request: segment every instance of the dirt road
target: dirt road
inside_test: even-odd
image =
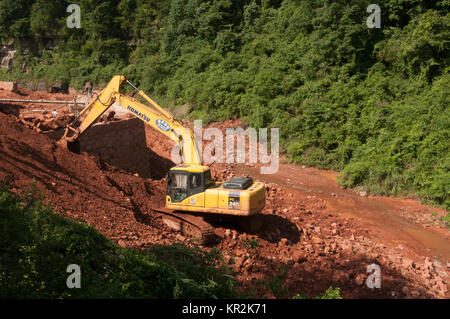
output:
[[[421,204],[418,200],[389,197],[375,196],[362,196],[354,191],[339,187],[337,181],[338,173],[331,171],[309,168],[288,164],[281,164],[277,174],[267,175],[260,175],[258,167],[238,166],[235,171],[239,174],[248,174],[268,183],[274,183],[293,190],[298,190],[306,194],[313,195],[326,201],[326,209],[345,218],[353,218],[365,223],[372,229],[377,229],[379,239],[395,245],[401,245],[420,254],[433,257],[443,261],[450,261],[450,232],[444,227],[437,225],[431,227],[433,213],[437,216],[441,216],[447,212],[445,210]]]

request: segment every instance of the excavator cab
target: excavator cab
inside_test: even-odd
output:
[[[263,183],[259,182],[253,182],[252,178],[242,177],[236,177],[224,182],[216,182],[212,181],[209,167],[196,164],[184,164],[173,167],[169,170],[166,195],[166,208],[176,210],[198,212],[218,213],[221,214],[247,216],[254,215],[263,209],[265,202],[265,187]]]
[[[213,186],[214,184],[211,179],[211,174],[210,170],[207,166],[197,165],[180,165],[171,169],[168,175],[167,193],[167,203],[181,203],[187,198],[203,192],[209,187]]]

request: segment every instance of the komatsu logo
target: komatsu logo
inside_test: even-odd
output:
[[[147,122],[150,122],[151,119],[149,118],[144,114],[136,110],[133,107],[129,106],[127,108],[130,112],[134,114],[143,120]]]
[[[157,119],[159,120],[156,120],[156,125],[162,130],[168,132],[170,129],[170,125],[165,121],[161,119]]]

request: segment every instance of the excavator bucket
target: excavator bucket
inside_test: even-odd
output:
[[[80,134],[78,129],[73,127],[71,125],[67,126],[65,131],[64,134],[61,139],[57,141],[58,145],[71,151],[72,152],[76,153],[80,153],[80,144],[78,138]]]

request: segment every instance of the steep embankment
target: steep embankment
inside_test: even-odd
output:
[[[59,147],[49,138],[23,126],[17,122],[17,118],[0,112],[0,159],[1,163],[0,180],[8,179],[12,181],[12,190],[21,191],[29,187],[33,179],[45,196],[46,202],[51,203],[56,213],[83,220],[92,225],[111,239],[118,240],[119,244],[140,247],[163,241],[165,228],[152,211],[152,207],[158,207],[164,203],[163,186],[161,181],[146,180],[129,174],[103,163],[93,156],[87,154],[77,155]]]

